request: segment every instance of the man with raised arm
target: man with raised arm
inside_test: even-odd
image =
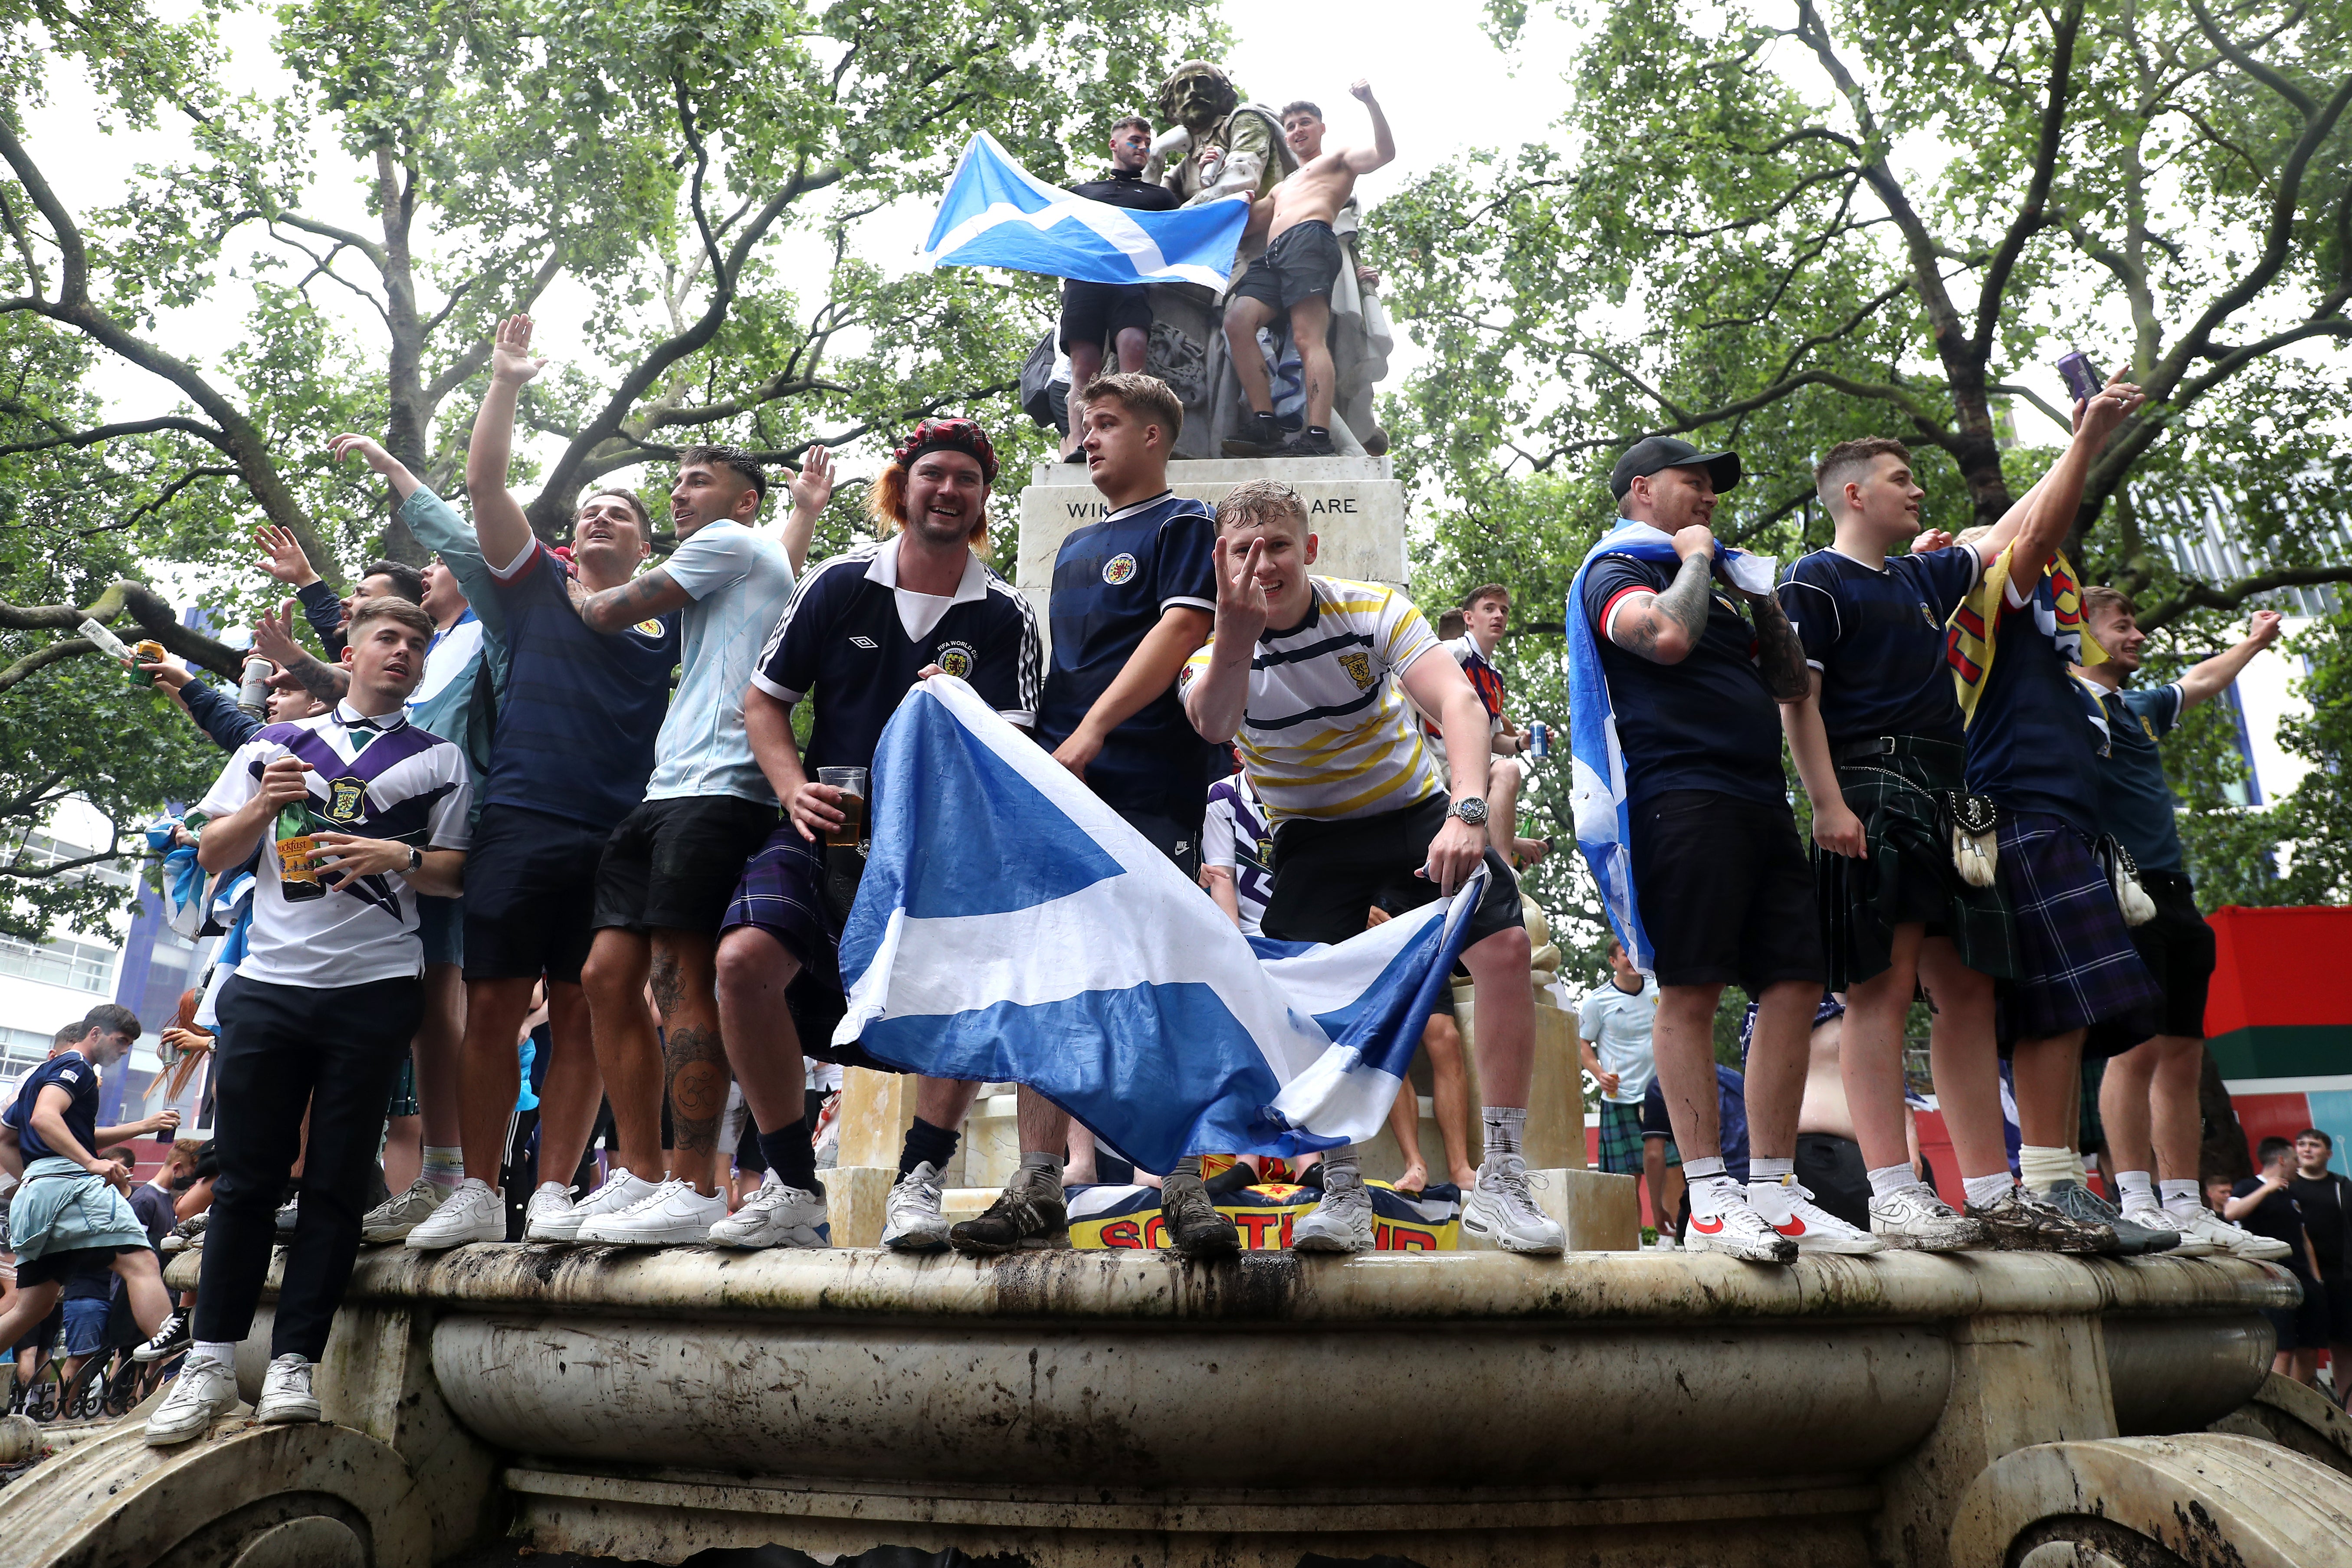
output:
[[[1597,864],[1618,938],[1660,987],[1654,1038],[1657,1075],[1685,1174],[1692,1214],[1686,1245],[1753,1261],[1792,1261],[1799,1252],[1875,1253],[1885,1244],[1819,1208],[1791,1173],[1811,1025],[1825,975],[1811,877],[1781,779],[1779,705],[1810,689],[1802,648],[1764,578],[1744,583],[1709,531],[1719,496],[1740,479],[1738,457],[1657,436],[1636,442],[1615,465],[1610,481],[1625,521],[1593,547],[1571,593],[1571,684],[1597,670],[1601,683],[1577,686],[1583,725],[1612,715],[1620,760],[1588,758],[1581,731],[1577,747],[1579,839],[1591,855],[1588,811],[1614,805],[1587,801],[1588,769],[1622,772],[1630,900]],[[1759,1006],[1744,1088],[1753,1151],[1746,1190],[1727,1173],[1721,1147],[1712,1025],[1724,985],[1738,983]]]
[[[1215,633],[1186,665],[1178,688],[1192,728],[1212,742],[1234,741],[1275,826],[1274,881],[1262,928],[1276,940],[1337,943],[1363,930],[1370,906],[1408,910],[1457,891],[1483,861],[1487,874],[1462,958],[1477,985],[1477,1047],[1486,1156],[1461,1216],[1465,1229],[1517,1253],[1559,1254],[1565,1232],[1534,1204],[1520,1153],[1532,1069],[1534,1015],[1528,972],[1530,951],[1515,876],[1489,845],[1486,805],[1487,710],[1411,601],[1389,587],[1310,574],[1318,545],[1299,497],[1276,480],[1236,486],[1218,506]],[[1376,1223],[1353,1147],[1325,1154],[1325,1198],[1293,1231],[1294,1248],[1352,1254],[1371,1247]],[[1180,1251],[1200,1250],[1210,1237],[1196,1157],[1187,1158],[1164,1182],[1162,1208]],[[1450,802],[1406,697],[1452,738],[1456,779]]]
[[[1230,456],[1318,456],[1335,452],[1328,429],[1335,393],[1335,372],[1328,341],[1331,294],[1343,257],[1333,226],[1360,176],[1383,167],[1396,157],[1389,124],[1367,81],[1359,79],[1349,90],[1369,110],[1374,138],[1373,146],[1325,150],[1325,123],[1319,108],[1303,100],[1287,105],[1281,114],[1285,138],[1300,163],[1297,169],[1253,206],[1252,225],[1268,224],[1267,247],[1233,287],[1223,320],[1230,358],[1253,412],[1243,434],[1223,443]],[[1255,335],[1260,329],[1286,314],[1301,358],[1307,406],[1305,427],[1286,444],[1276,425],[1271,381]]]
[[[2276,1242],[2227,1221],[2204,1205],[2198,1183],[2203,1129],[2200,1103],[2207,991],[2216,962],[2216,938],[2198,908],[2177,833],[2174,798],[2157,742],[2191,709],[2223,693],[2256,655],[2277,640],[2283,619],[2276,612],[2256,612],[2244,639],[2189,668],[2178,680],[2150,689],[2126,689],[2123,681],[2141,668],[2146,638],[2130,596],[2112,587],[2091,587],[2083,595],[2091,633],[2108,658],[2081,672],[2107,693],[2110,749],[2099,773],[2101,824],[2131,854],[2157,913],[2130,932],[2133,942],[2164,994],[2160,1027],[2140,1040],[2101,1038],[2101,1044],[2127,1047],[2109,1058],[2100,1089],[2100,1108],[2125,1221],[2180,1234],[2183,1251],[2276,1260]]]
[[[198,843],[199,865],[215,874],[258,858],[248,952],[218,999],[216,1144],[220,1173],[205,1247],[190,1358],[146,1427],[147,1442],[164,1446],[200,1436],[236,1399],[233,1351],[249,1331],[271,1262],[278,1204],[299,1150],[302,1159],[299,1215],[275,1307],[272,1353],[256,1414],[262,1423],[319,1420],[311,1381],[360,1244],[362,1212],[394,1075],[425,1009],[416,897],[456,897],[463,885],[471,788],[459,749],[408,722],[404,702],[421,678],[434,624],[417,605],[383,596],[355,605],[346,628],[349,693],[329,715],[267,727],[239,749],[199,806],[210,818]],[[277,825],[289,806],[303,807],[310,854],[283,850]]]
[[[2018,970],[2011,917],[1998,888],[1968,882],[1955,865],[1951,799],[1965,794],[1965,730],[1946,658],[1945,622],[2040,508],[2045,487],[2037,485],[1979,542],[1959,544],[1921,528],[1919,486],[1906,447],[1873,437],[1832,447],[1815,468],[1816,491],[1835,529],[1833,543],[1790,563],[1779,596],[1806,650],[1808,691],[1780,708],[1785,731],[1812,805],[1816,883],[1832,989],[1848,999],[1838,1065],[1870,1186],[1869,1227],[1894,1245],[1934,1251],[1990,1245],[2074,1252],[2101,1250],[2106,1237],[2020,1187],[2010,1174],[2000,1100],[1994,985]],[[1966,1215],[1955,1212],[1915,1174],[1909,1154],[1902,1052],[1907,1010],[1919,991],[1930,1000],[1933,1080],[1967,1189]]]
[[[803,1058],[898,1071],[831,1037],[845,1010],[838,945],[864,852],[825,839],[845,825],[841,790],[814,781],[820,767],[869,769],[883,730],[915,680],[940,671],[966,681],[1012,723],[1032,726],[1041,687],[1041,647],[1028,600],[983,564],[989,490],[998,461],[986,434],[971,419],[940,418],[920,423],[877,479],[867,510],[892,535],[826,560],[809,574],[769,638],[743,702],[754,753],[789,816],[744,870],[725,919],[718,956],[721,1035],[753,1118],[770,1174],[740,1209],[709,1227],[711,1243],[740,1247],[815,1245],[826,1215],[804,1110]],[[880,1241],[892,1250],[937,1251],[950,1245],[940,1182],[978,1084],[921,1077]],[[794,739],[793,710],[805,698],[815,709],[804,756]],[[876,805],[870,798],[857,808],[870,826]]]

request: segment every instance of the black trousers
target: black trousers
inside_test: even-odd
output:
[[[303,1112],[310,1115],[297,1230],[288,1250],[274,1325],[272,1354],[299,1353],[314,1362],[323,1354],[332,1318],[353,1266],[387,1100],[403,1058],[421,1021],[425,1002],[421,978],[401,977],[341,988],[310,989],[260,982],[238,974],[224,987],[218,1002],[216,1151],[220,1168],[205,1242],[194,1339],[237,1342],[248,1334],[268,1268],[278,1205],[302,1141]]]

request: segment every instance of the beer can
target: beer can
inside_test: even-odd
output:
[[[1541,720],[1529,722],[1527,731],[1527,751],[1529,755],[1539,759],[1549,757],[1551,751],[1551,736],[1549,724]]]
[[[2064,355],[2057,363],[2056,367],[2073,401],[2084,401],[2095,396],[2105,386],[2105,379],[2087,355],[2077,350]]]

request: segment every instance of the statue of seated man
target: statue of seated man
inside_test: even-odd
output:
[[[1334,364],[1328,341],[1332,293],[1342,261],[1341,245],[1332,225],[1353,192],[1356,178],[1390,163],[1396,154],[1391,130],[1367,80],[1359,80],[1349,89],[1370,111],[1374,136],[1372,146],[1325,150],[1325,121],[1318,107],[1304,100],[1286,105],[1281,116],[1285,142],[1298,160],[1298,168],[1253,204],[1251,226],[1267,232],[1266,249],[1251,265],[1229,295],[1223,321],[1230,358],[1249,403],[1250,416],[1242,432],[1223,444],[1227,456],[1330,456],[1335,450],[1329,431],[1335,388]],[[1271,382],[1255,338],[1259,330],[1285,314],[1302,363],[1307,404],[1306,426],[1286,443],[1276,423]]]

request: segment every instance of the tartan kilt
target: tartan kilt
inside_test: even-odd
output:
[[[1894,931],[1901,924],[1920,921],[1951,941],[1967,967],[1999,980],[2019,973],[2019,952],[2009,905],[2002,888],[1977,888],[1965,883],[1953,864],[1948,833],[1940,822],[1933,792],[1963,787],[1955,748],[1955,766],[1917,755],[1887,755],[1840,765],[1836,776],[1844,802],[1864,825],[1868,855],[1859,860],[1813,846],[1813,861],[1832,990],[1843,992],[1889,969]]]
[[[2097,1033],[2133,1044],[2160,1031],[2163,994],[2133,942],[2115,895],[2085,836],[2054,816],[2002,809],[1999,822],[1999,879],[2014,908],[2021,970],[2001,990],[2000,1037],[2004,1052],[2017,1039],[2052,1037],[2105,1022],[2122,1022],[2129,1027]],[[2086,1043],[2086,1057],[2102,1054],[2100,1047]]]
[[[1603,1100],[1599,1102],[1598,1151],[1600,1168],[1605,1173],[1638,1175],[1644,1170],[1640,1104],[1621,1103]]]

